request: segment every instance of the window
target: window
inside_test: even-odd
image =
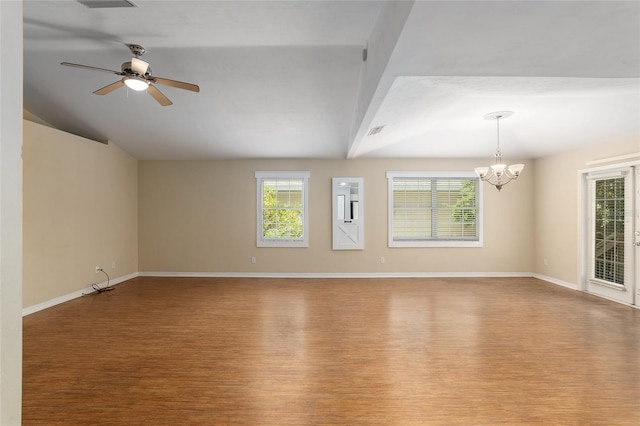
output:
[[[309,172],[272,172],[256,171],[255,175],[257,182],[257,247],[308,247],[308,240],[307,191]]]
[[[389,187],[389,247],[482,247],[482,186],[474,172],[387,172]]]

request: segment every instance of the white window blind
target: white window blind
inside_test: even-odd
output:
[[[387,176],[389,180],[389,247],[416,246],[481,246],[481,217],[480,204],[481,187],[476,176],[465,172],[455,173],[417,173],[389,172]]]
[[[605,174],[592,174],[588,176],[590,206],[591,210],[590,216],[591,254],[589,279],[598,281],[623,286],[630,280],[631,268],[625,268],[625,264],[631,265],[631,250],[626,250],[629,230],[625,227],[630,220],[626,217],[628,209],[626,205],[630,198],[630,190],[627,180],[626,173],[620,172]]]

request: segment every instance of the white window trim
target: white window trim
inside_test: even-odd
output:
[[[435,171],[431,172],[409,171],[389,171],[385,174],[388,180],[388,247],[392,248],[403,247],[483,247],[483,216],[484,204],[483,200],[484,186],[473,171]],[[478,226],[478,241],[451,240],[424,240],[402,241],[394,241],[392,224],[393,220],[393,179],[396,177],[423,178],[469,178],[478,179],[478,196],[477,203],[478,209],[476,218]]]
[[[256,171],[255,174],[257,190],[256,207],[256,243],[257,247],[309,247],[308,236],[308,180],[310,176],[310,171]],[[263,227],[262,220],[262,204],[263,200],[262,185],[263,179],[304,179],[303,209],[303,235],[302,239],[265,239],[262,234]]]

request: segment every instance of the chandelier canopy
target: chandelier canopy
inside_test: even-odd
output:
[[[498,111],[490,113],[484,115],[484,119],[489,120],[496,120],[497,126],[497,147],[494,156],[496,163],[488,167],[476,167],[475,172],[482,181],[485,181],[496,187],[499,192],[504,185],[518,178],[524,168],[524,164],[519,164],[507,165],[503,163],[502,154],[500,147],[500,119],[508,118],[515,113],[512,111]]]

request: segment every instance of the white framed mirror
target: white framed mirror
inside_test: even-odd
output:
[[[363,181],[363,177],[334,177],[332,180],[332,212],[333,250],[360,250],[364,249],[364,226]]]

